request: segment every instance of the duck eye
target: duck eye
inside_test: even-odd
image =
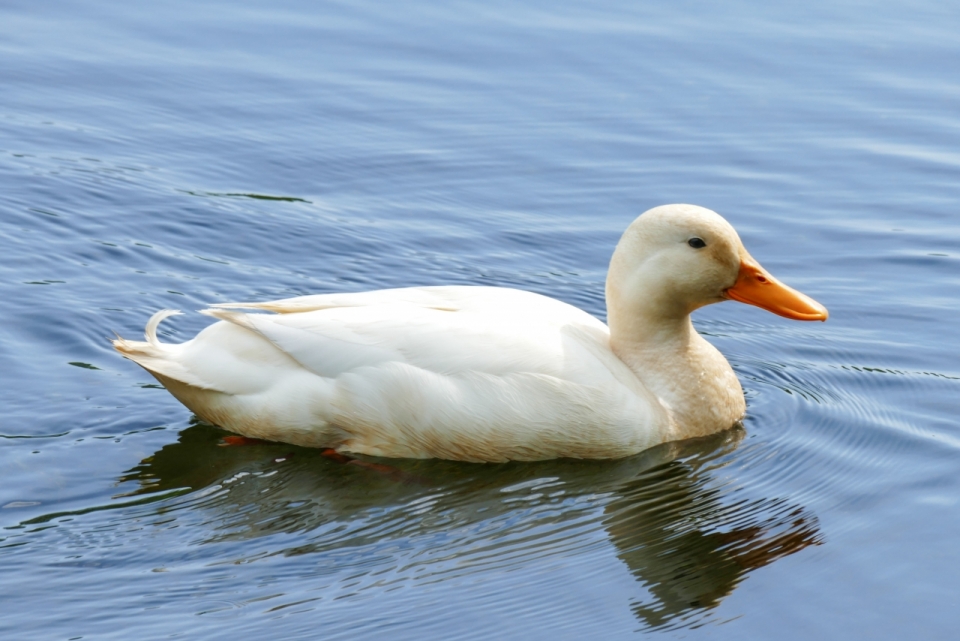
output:
[[[686,242],[691,248],[697,249],[704,248],[706,245],[705,241],[697,237],[693,237]]]

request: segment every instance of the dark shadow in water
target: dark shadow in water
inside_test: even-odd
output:
[[[155,505],[160,511],[199,510],[213,514],[211,541],[299,533],[297,545],[274,554],[303,555],[454,529],[522,511],[521,518],[552,526],[582,519],[600,520],[619,556],[648,594],[633,601],[633,610],[645,628],[666,629],[698,625],[751,571],[822,541],[816,516],[786,499],[738,499],[738,491],[717,481],[717,470],[727,464],[743,435],[741,427],[711,437],[660,446],[629,459],[614,461],[556,461],[528,464],[479,465],[436,461],[382,461],[424,481],[404,484],[371,470],[329,461],[316,450],[278,444],[222,447],[220,439],[228,433],[200,423],[181,432],[178,443],[167,445],[127,473],[120,481],[138,483],[126,496],[178,491],[187,493]],[[533,554],[539,542],[528,543]]]
[[[618,555],[649,592],[649,597],[633,602],[634,613],[651,628],[668,629],[687,626],[700,620],[704,611],[714,608],[752,571],[822,541],[817,518],[804,508],[784,499],[761,499],[734,501],[729,489],[710,487],[708,476],[697,462],[676,460],[659,468],[655,483],[645,479],[632,479],[622,485],[615,500],[606,506],[606,528],[618,550]]]

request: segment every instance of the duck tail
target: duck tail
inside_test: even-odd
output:
[[[164,309],[153,314],[146,324],[145,333],[146,342],[128,340],[119,336],[111,341],[115,349],[127,358],[139,362],[138,358],[162,358],[168,348],[157,337],[157,328],[163,320],[172,316],[182,314],[179,310]]]
[[[174,380],[195,388],[219,391],[216,386],[202,379],[184,362],[180,361],[180,345],[161,343],[157,335],[157,328],[164,319],[180,314],[179,310],[160,310],[148,320],[145,329],[146,342],[129,340],[118,336],[111,341],[114,347],[120,354],[136,363],[156,376]]]

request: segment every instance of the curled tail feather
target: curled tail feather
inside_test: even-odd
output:
[[[145,327],[145,337],[150,345],[157,349],[163,349],[162,345],[159,340],[156,333],[158,327],[161,322],[169,317],[182,314],[180,310],[165,309],[157,312],[151,316]]]
[[[138,364],[153,374],[173,380],[200,389],[220,391],[217,387],[203,380],[176,359],[177,353],[180,346],[161,343],[157,335],[157,327],[165,319],[182,313],[178,310],[165,309],[157,312],[151,316],[145,327],[146,342],[129,340],[119,337],[111,342],[115,349],[122,355]]]
[[[116,350],[125,356],[139,362],[136,357],[160,358],[165,354],[166,346],[160,342],[157,333],[157,328],[163,320],[172,316],[182,314],[179,310],[164,309],[157,312],[151,316],[146,325],[144,334],[146,342],[128,340],[118,336],[112,343]]]

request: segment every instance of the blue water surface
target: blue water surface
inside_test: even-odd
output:
[[[769,3],[504,2],[88,1],[11,2],[0,9],[0,510],[0,637],[7,639],[369,639],[622,639],[640,636],[693,639],[951,639],[957,634],[960,365],[960,219],[960,12],[948,3],[917,1]],[[703,441],[667,445],[623,461],[477,465],[432,461],[394,462],[422,482],[404,483],[291,446],[219,447],[224,431],[199,422],[141,369],[112,352],[112,332],[135,338],[157,308],[199,309],[216,302],[430,284],[515,286],[559,298],[604,318],[605,267],[621,231],[643,210],[669,202],[691,202],[719,211],[736,226],[750,252],[774,274],[824,303],[832,314],[827,324],[799,324],[732,302],[701,310],[694,322],[730,359],[746,390],[750,410],[742,427]],[[162,325],[163,340],[186,340],[210,321],[192,312]]]

